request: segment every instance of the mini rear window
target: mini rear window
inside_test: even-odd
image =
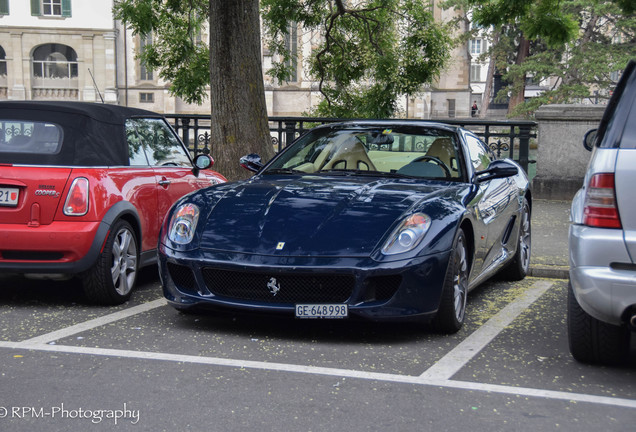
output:
[[[39,154],[46,155],[55,154],[60,151],[63,137],[63,131],[60,126],[52,123],[44,122],[16,120],[0,119],[0,154],[4,153]]]

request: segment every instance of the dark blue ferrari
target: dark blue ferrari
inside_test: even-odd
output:
[[[527,176],[512,160],[498,160],[478,137],[466,129],[433,122],[389,121],[359,121],[326,125],[312,129],[263,166],[255,154],[241,159],[242,166],[257,172],[250,180],[221,184],[189,194],[175,203],[164,220],[159,247],[160,276],[167,302],[179,310],[215,308],[288,314],[297,318],[364,318],[374,320],[408,320],[432,323],[440,332],[458,332],[464,321],[468,291],[498,272],[515,281],[524,278],[529,268],[531,193]]]

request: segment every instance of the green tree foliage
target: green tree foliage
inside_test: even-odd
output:
[[[429,2],[420,0],[370,0],[357,2],[341,0],[261,0],[262,14],[269,39],[271,52],[281,57],[269,73],[281,83],[288,79],[297,60],[284,43],[291,27],[297,26],[304,31],[317,31],[322,37],[305,65],[310,74],[309,78],[319,83],[319,89],[324,97],[313,114],[321,116],[383,118],[395,115],[398,97],[420,91],[424,84],[432,82],[446,65],[452,44],[449,27],[434,21]]]
[[[170,84],[170,91],[190,103],[201,104],[206,97],[206,88],[210,79],[210,61],[208,45],[200,41],[200,30],[209,20],[209,0],[122,0],[116,2],[113,9],[115,17],[123,22],[138,35],[153,34],[153,43],[146,46],[142,52],[138,54],[140,60],[147,68],[158,71],[160,77]]]
[[[633,0],[602,1],[598,0],[545,0],[534,2],[515,0],[498,0],[486,2],[479,0],[451,1],[453,5],[473,10],[473,19],[486,28],[490,27],[497,36],[486,55],[494,61],[497,70],[508,84],[496,97],[495,101],[502,102],[508,100],[510,95],[523,95],[526,79],[530,78],[536,83],[551,81],[552,87],[538,96],[523,102],[523,98],[519,98],[519,103],[513,103],[508,115],[531,117],[539,106],[550,103],[575,103],[591,97],[595,101],[609,96],[609,90],[613,87],[616,75],[636,53],[636,18],[633,14],[635,4]],[[521,43],[527,41],[527,54],[520,57]]]
[[[532,54],[523,65],[511,69],[511,73],[525,73],[532,76],[535,83],[551,77],[554,85],[537,97],[529,100],[516,108],[515,115],[531,116],[540,105],[552,103],[578,103],[587,99],[596,102],[609,98],[619,73],[624,69],[630,59],[636,58],[636,15],[624,13],[619,3],[588,0],[562,0],[561,5],[563,10],[576,17],[579,25],[577,38],[562,46],[555,47],[537,42]]]
[[[519,0],[458,0],[458,5],[472,9],[473,15],[473,20],[482,27],[494,27],[499,36],[508,34],[508,40],[514,40],[515,51],[509,53],[515,57],[509,60],[509,64],[515,65],[507,69],[506,79],[511,84],[506,91],[510,94],[509,107],[509,114],[513,114],[516,107],[524,101],[526,74],[521,67],[529,56],[532,42],[540,39],[551,46],[561,46],[575,37],[577,26],[575,19],[561,8],[561,0],[539,0],[535,1]],[[505,36],[499,40],[505,43]]]
[[[537,0],[533,1],[521,0],[494,0],[490,1],[478,0],[470,0],[466,3],[473,8],[473,20],[483,26],[517,25],[526,39],[533,40],[540,38],[554,46],[561,45],[574,38],[577,27],[574,17],[562,8],[563,0]]]

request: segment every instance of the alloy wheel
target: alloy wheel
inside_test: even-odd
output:
[[[137,263],[137,246],[133,235],[129,230],[124,227],[117,232],[113,243],[112,250],[113,264],[112,262],[111,272],[113,284],[118,294],[123,296],[128,294],[132,289],[136,277]]]

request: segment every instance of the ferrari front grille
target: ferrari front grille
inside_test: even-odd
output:
[[[167,267],[170,277],[173,281],[176,287],[181,291],[187,293],[191,292],[196,294],[196,281],[192,270],[188,267],[168,262]]]
[[[336,275],[284,273],[260,273],[229,271],[212,268],[203,268],[202,273],[208,290],[215,295],[229,298],[270,303],[344,303],[351,296],[356,279],[351,275]]]

